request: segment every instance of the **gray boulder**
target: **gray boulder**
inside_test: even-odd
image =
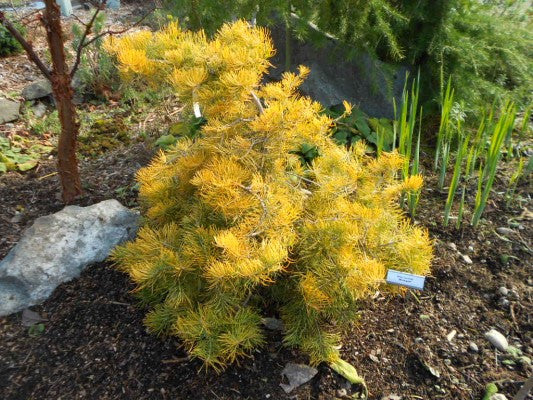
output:
[[[0,316],[5,316],[46,300],[57,286],[78,276],[88,265],[105,260],[115,246],[134,237],[137,231],[139,215],[123,206],[117,200],[107,200],[88,207],[68,206],[54,214],[38,218],[25,232],[17,244],[0,263]]]
[[[71,0],[57,0],[58,5],[59,4],[61,11],[61,15],[67,17],[71,15],[73,10],[73,7],[71,3]]]
[[[17,120],[19,117],[20,108],[20,104],[18,101],[14,101],[6,99],[0,99],[0,124],[2,124]]]
[[[111,9],[115,9],[115,10],[120,8],[120,0],[108,0],[107,3],[107,7]]]
[[[25,100],[33,100],[42,98],[48,96],[52,95],[52,88],[50,83],[47,79],[43,79],[34,82],[27,86],[22,90],[22,95]]]

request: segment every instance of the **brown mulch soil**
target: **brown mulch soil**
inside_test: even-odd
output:
[[[342,352],[345,359],[353,364],[366,379],[373,400],[395,393],[405,399],[481,399],[486,383],[496,381],[502,393],[512,397],[531,373],[532,367],[524,364],[504,365],[505,355],[497,351],[484,339],[483,334],[491,328],[497,329],[531,358],[533,354],[531,311],[533,283],[530,274],[531,223],[519,207],[503,212],[503,203],[497,201],[489,205],[483,226],[479,230],[444,228],[439,221],[444,195],[433,191],[423,195],[417,220],[427,226],[436,239],[433,272],[424,291],[395,297],[384,297],[379,293],[361,306],[361,320],[346,334]],[[320,366],[318,376],[287,396],[280,387],[281,372],[287,362],[306,363],[306,357],[297,351],[282,347],[280,332],[269,332],[266,346],[220,374],[202,370],[200,361],[187,359],[176,338],[150,336],[143,326],[144,309],[136,307],[136,301],[130,292],[133,287],[125,275],[104,263],[89,267],[80,278],[60,286],[44,304],[31,308],[46,319],[44,332],[37,335],[22,325],[20,313],[0,319],[0,399],[334,399],[357,391],[327,367]],[[36,217],[59,210],[63,206],[57,197],[58,183],[53,164],[49,163],[25,175],[10,173],[0,176],[0,256],[4,256]],[[120,149],[102,158],[82,163],[85,193],[79,204],[87,205],[109,198],[118,198],[124,203],[135,207],[134,172],[148,162],[153,152],[142,144]],[[512,216],[521,226],[507,242],[495,233],[495,227],[506,226]],[[473,264],[467,265],[447,242],[455,242],[458,251],[471,257]],[[498,290],[502,285],[511,290],[504,305]],[[479,352],[468,350],[471,340],[477,344]],[[506,265],[500,257],[506,254],[514,255]],[[457,333],[451,342],[445,337],[454,329]]]

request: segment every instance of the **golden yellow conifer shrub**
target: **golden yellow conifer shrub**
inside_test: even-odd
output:
[[[216,369],[222,368],[263,342],[262,321],[264,308],[276,309],[285,324],[285,344],[298,346],[309,355],[313,364],[324,361],[339,366],[340,327],[354,320],[358,301],[379,290],[391,291],[384,281],[388,268],[423,275],[428,273],[432,256],[431,242],[426,231],[410,224],[397,204],[402,192],[421,188],[421,176],[398,180],[402,159],[397,153],[384,154],[378,159],[366,156],[363,143],[349,150],[335,145],[328,135],[334,122],[322,113],[320,104],[298,94],[298,89],[309,70],[300,66],[298,74],[285,73],[280,83],[261,83],[274,51],[268,32],[242,21],[226,25],[210,40],[201,32],[185,32],[175,22],[158,32],[141,32],[108,41],[106,47],[116,56],[123,78],[139,80],[154,86],[171,85],[189,115],[203,116],[207,121],[195,139],[182,139],[170,150],[158,155],[151,165],[139,171],[140,195],[146,218],[136,240],[116,249],[113,258],[136,284],[138,296],[151,308],[145,322],[152,332],[178,335],[190,353]]]

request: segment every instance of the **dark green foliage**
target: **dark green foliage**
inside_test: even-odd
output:
[[[512,98],[518,105],[527,106],[531,99],[531,89],[533,85],[533,37],[527,11],[519,1],[507,1],[489,0],[482,3],[475,0],[452,0],[418,1],[407,0],[402,3],[401,12],[410,17],[409,24],[394,24],[394,30],[397,35],[399,44],[405,51],[405,60],[411,64],[419,66],[422,73],[422,84],[426,89],[423,94],[424,101],[438,98],[439,88],[437,83],[443,67],[445,76],[453,75],[456,91],[456,101],[463,102],[467,111],[475,111],[496,99]],[[377,51],[383,60],[384,51]],[[425,106],[426,112],[433,109]]]
[[[311,165],[314,159],[320,155],[318,147],[312,144],[307,143],[303,143],[298,150],[293,151],[289,152],[298,156],[302,165],[304,166]]]
[[[0,57],[3,57],[19,53],[23,50],[21,45],[19,43],[4,26],[0,23]],[[20,24],[16,22],[12,24],[25,36],[26,31],[24,27]]]
[[[342,41],[363,50],[375,53],[378,48],[385,52],[390,59],[401,60],[403,51],[399,44],[393,29],[393,23],[397,25],[406,24],[409,19],[400,12],[394,0],[313,0],[238,0],[234,1],[228,0],[217,1],[209,0],[168,0],[165,2],[167,11],[177,18],[189,28],[194,30],[202,28],[209,34],[213,34],[224,22],[239,18],[254,20],[260,25],[267,25],[284,20],[296,37],[304,38],[312,34],[312,29],[308,23],[311,22],[321,30],[337,37]]]
[[[421,69],[421,84],[425,88],[421,100],[428,116],[435,111],[439,92],[438,80],[442,66],[446,76],[453,75],[457,90],[456,101],[464,101],[467,111],[475,111],[495,99],[512,98],[520,107],[530,103],[533,84],[532,59],[533,37],[525,2],[514,0],[489,0],[481,2],[474,0],[373,0],[369,1],[351,0],[244,0],[219,2],[211,0],[167,0],[168,10],[187,26],[194,29],[202,27],[211,35],[223,22],[237,18],[254,20],[261,25],[269,25],[281,19],[285,22],[293,36],[319,42],[314,30],[309,28],[311,23],[323,32],[333,35],[354,51],[365,51],[386,62],[406,62]],[[340,140],[344,141],[344,133],[340,133]]]
[[[449,22],[446,29],[435,44],[435,49],[432,54],[433,60],[432,67],[436,70],[440,57],[444,62],[445,72],[453,76],[459,100],[463,100],[469,108],[490,102],[494,99],[512,98],[518,104],[525,106],[530,102],[533,83],[533,36],[529,27],[514,16],[499,15],[497,8],[472,4],[451,13]],[[440,54],[436,53],[440,49]]]
[[[369,150],[372,151],[378,147],[378,142],[380,138],[383,140],[383,150],[390,151],[393,149],[393,132],[392,121],[385,118],[371,118],[359,109],[353,109],[351,114],[343,117],[344,106],[341,104],[329,108],[324,112],[336,121],[335,127],[331,130],[333,138],[337,144],[351,147],[360,140],[365,140],[370,147]]]
[[[158,139],[155,143],[158,147],[165,150],[169,148],[177,142],[181,138],[195,139],[201,135],[201,128],[207,123],[207,119],[203,117],[198,118],[193,116],[186,120],[175,123],[170,126],[167,134],[160,137]]]

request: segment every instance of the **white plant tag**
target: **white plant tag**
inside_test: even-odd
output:
[[[198,102],[194,102],[193,104],[193,108],[194,114],[196,118],[201,118],[202,116],[201,109],[200,111],[200,106]]]
[[[423,276],[392,270],[388,270],[386,280],[388,284],[403,286],[407,287],[411,289],[423,290],[425,282],[425,277]]]

